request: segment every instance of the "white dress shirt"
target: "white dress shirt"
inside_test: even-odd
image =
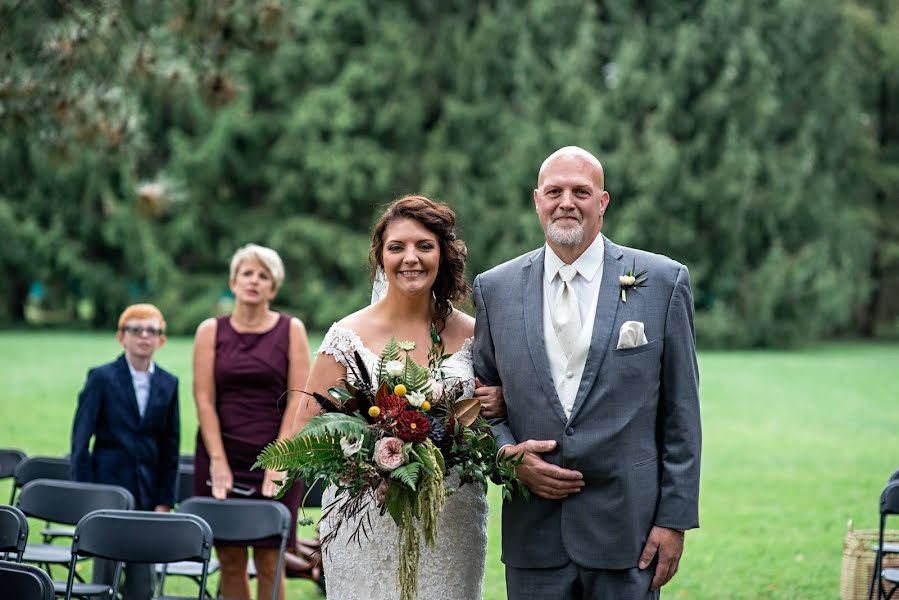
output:
[[[151,361],[147,371],[137,371],[126,358],[126,362],[130,372],[137,402],[140,416],[143,417],[145,413],[149,398],[150,388],[150,382],[155,369],[155,363]]]
[[[596,307],[602,278],[604,255],[604,237],[598,234],[594,241],[572,264],[578,272],[570,283],[576,295],[582,326],[581,332],[570,358],[567,359],[552,323],[552,313],[557,295],[562,286],[559,270],[565,263],[559,258],[548,244],[545,246],[543,298],[544,308],[543,324],[547,355],[554,384],[565,414],[570,417],[583,372],[592,337]]]

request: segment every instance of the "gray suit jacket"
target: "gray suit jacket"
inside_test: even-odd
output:
[[[616,245],[605,238],[604,266],[590,350],[571,416],[567,419],[555,390],[546,353],[543,328],[544,248],[516,258],[476,277],[473,294],[477,309],[474,368],[484,385],[503,385],[508,417],[493,423],[499,445],[529,440],[556,440],[556,450],[543,455],[548,462],[584,473],[583,491],[556,502],[532,495],[528,501],[517,495],[503,506],[503,563],[518,568],[562,567],[569,559],[587,568],[623,569],[635,567],[652,525],[684,530],[697,527],[701,434],[692,296],[687,268],[666,257]],[[616,350],[619,328],[627,320],[643,321],[648,344],[632,349]],[[647,286],[627,291],[627,302],[621,302],[619,276],[635,265],[637,271],[647,270]]]

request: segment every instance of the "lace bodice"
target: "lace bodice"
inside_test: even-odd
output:
[[[487,502],[480,485],[458,486],[458,478],[452,474],[446,481],[448,488],[459,488],[446,498],[445,508],[440,517],[436,548],[432,549],[422,542],[419,566],[419,599],[464,600],[480,600],[486,554]],[[328,600],[395,600],[401,596],[396,578],[398,554],[398,529],[389,515],[382,515],[373,501],[368,510],[358,518],[369,520],[371,534],[359,544],[348,539],[356,524],[347,522],[340,528],[338,535],[328,546],[323,556],[324,570],[327,574]],[[326,335],[318,352],[331,356],[346,367],[354,351],[358,351],[370,373],[374,376],[378,356],[366,347],[359,336],[352,329],[334,323]],[[472,362],[472,339],[467,339],[460,350],[443,362],[443,378],[458,378],[463,384],[464,398],[474,392],[474,376]],[[329,487],[323,492],[322,507],[342,502],[343,497],[335,497],[335,488]],[[320,535],[325,537],[333,528],[333,523],[324,517],[320,524]],[[352,370],[348,369],[347,376],[351,383],[355,381]]]
[[[354,351],[358,351],[373,379],[379,357],[365,346],[358,334],[350,328],[334,323],[329,330],[322,343],[319,352],[332,356],[345,367],[349,366],[347,357],[352,357]],[[473,338],[467,338],[461,348],[444,361],[442,367],[442,379],[457,379],[463,383],[463,397],[470,397],[474,391],[474,379],[472,345]],[[355,383],[355,374],[349,369],[347,375],[350,383]]]

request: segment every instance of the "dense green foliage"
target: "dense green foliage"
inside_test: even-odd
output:
[[[899,329],[899,209],[899,0],[859,0],[847,7],[846,12],[853,29],[854,51],[858,63],[866,66],[861,72],[862,103],[865,108],[864,122],[869,131],[859,167],[865,185],[858,192],[872,201],[867,203],[865,218],[877,240],[869,271],[876,290],[859,310],[861,331],[866,334],[881,331],[895,334]]]
[[[227,260],[236,247],[251,240],[277,248],[286,262],[288,278],[278,303],[319,330],[367,301],[369,229],[383,204],[404,193],[425,192],[454,206],[469,253],[469,276],[536,246],[543,240],[530,198],[540,160],[560,145],[581,144],[601,157],[612,201],[604,232],[616,242],[664,253],[689,266],[696,298],[698,335],[701,346],[787,345],[825,336],[898,330],[899,244],[899,185],[897,27],[899,4],[893,0],[768,0],[763,3],[727,0],[484,1],[300,2],[233,0],[211,3],[137,0],[78,4],[36,0],[0,3],[0,238],[0,321],[72,319],[107,328],[126,303],[148,300],[163,308],[173,332],[190,332],[205,316],[227,307]]]

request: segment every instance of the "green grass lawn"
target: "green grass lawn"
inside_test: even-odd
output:
[[[842,541],[850,517],[858,528],[877,527],[877,499],[888,475],[899,466],[899,379],[895,375],[899,361],[899,345],[840,344],[793,352],[706,352],[700,354],[704,440],[700,512],[702,528],[688,533],[680,573],[666,589],[667,598],[716,599],[838,599]],[[112,334],[0,332],[0,447],[18,447],[30,454],[60,455],[68,451],[70,427],[77,396],[88,368],[112,359],[120,352]],[[190,391],[191,339],[174,338],[156,355],[160,364],[181,377],[182,452],[192,452],[197,422]],[[500,535],[498,494],[492,488],[487,570],[483,598],[494,600],[505,598],[502,566],[499,560]],[[288,584],[288,599],[301,600],[317,598],[313,584],[292,579]],[[0,499],[9,497],[9,482],[0,485]]]

